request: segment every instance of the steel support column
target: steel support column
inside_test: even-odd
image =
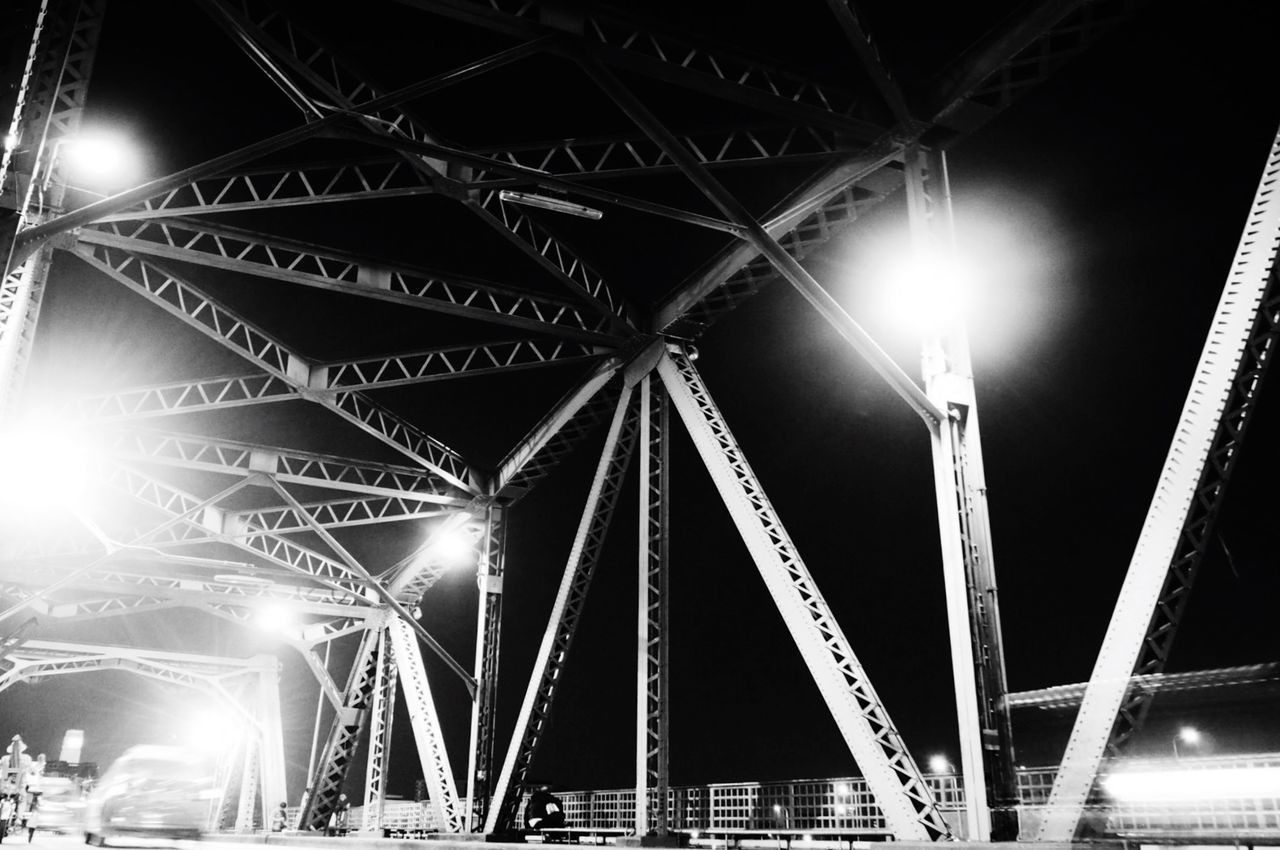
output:
[[[471,715],[466,825],[469,830],[481,829],[487,815],[493,763],[496,688],[498,677],[506,535],[506,509],[493,506],[488,510],[477,579],[479,589],[474,676],[477,684]]]
[[[1013,767],[1012,727],[1004,698],[1007,687],[974,385],[967,336],[962,317],[947,317],[945,326],[928,329],[922,350],[922,375],[929,398],[947,416],[930,428],[935,486],[962,772],[965,788],[967,837],[971,840],[1011,840],[1016,837],[1017,788]],[[906,157],[906,183],[913,256],[922,272],[943,273],[955,263],[954,228],[944,155],[914,148]]]
[[[257,734],[245,733],[244,756],[240,783],[235,831],[239,833],[253,832],[254,827],[255,805],[257,794],[260,771],[261,741]]]
[[[512,830],[524,782],[550,718],[553,699],[563,672],[599,556],[629,462],[638,428],[636,412],[631,402],[632,388],[626,387],[619,398],[543,638],[533,668],[485,824],[486,834]]]
[[[785,623],[889,826],[897,840],[935,840],[950,837],[950,831],[938,810],[929,789],[849,643],[686,353],[673,348],[658,362],[657,371],[733,519]]]
[[[459,833],[465,830],[464,812],[458,798],[454,779],[418,642],[411,627],[400,618],[389,619],[387,628],[405,698],[423,773],[429,796],[435,811],[437,828],[442,832]]]
[[[372,701],[377,668],[379,663],[378,640],[384,624],[374,622],[365,630],[355,656],[347,684],[344,690],[342,706],[337,710],[319,762],[310,784],[311,792],[300,816],[300,828],[306,830],[324,830],[341,794]]]
[[[66,189],[57,155],[60,143],[77,135],[105,11],[105,0],[52,0],[43,5],[33,25],[33,37],[9,133],[15,144],[6,146],[0,176],[0,194],[9,196],[17,211],[17,232],[0,239],[6,250],[0,259],[3,276],[0,280],[0,419],[10,414],[20,392],[52,259],[52,248],[47,246],[24,257],[13,252],[13,243],[21,233],[61,211]]]
[[[257,689],[258,718],[260,727],[259,739],[261,786],[261,808],[264,827],[268,825],[271,814],[279,804],[288,800],[280,694],[280,663],[275,656],[260,656],[261,671],[258,676]]]
[[[666,836],[669,830],[668,815],[668,655],[669,473],[669,417],[666,393],[658,379],[650,373],[640,380],[640,460],[641,466],[639,520],[636,771],[636,835]]]
[[[378,659],[370,713],[371,720],[365,782],[363,816],[361,831],[381,836],[382,817],[386,792],[385,781],[389,766],[396,695],[395,661],[386,629],[381,629],[378,638]]]

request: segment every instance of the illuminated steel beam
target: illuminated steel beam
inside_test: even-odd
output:
[[[899,148],[923,141],[950,149],[1044,79],[1061,63],[1081,53],[1130,14],[1142,0],[1043,0],[1034,9],[997,30],[954,66],[954,72],[919,111],[933,125],[917,124],[891,147],[879,151],[889,156],[877,165],[875,150],[833,165],[774,208],[762,222],[768,232],[798,261],[846,230],[870,208],[903,185],[902,170],[890,161]],[[732,244],[676,290],[656,311],[653,330],[691,339],[779,276],[776,270],[753,245]]]
[[[632,388],[625,387],[618,401],[542,641],[537,654],[523,701],[491,801],[484,829],[487,834],[514,829],[514,821],[530,766],[546,731],[557,687],[561,680],[591,582],[631,457],[639,429],[637,406],[632,403]]]
[[[31,21],[31,36],[0,166],[0,205],[18,211],[16,240],[62,210],[65,186],[57,153],[58,143],[78,133],[103,22],[106,0],[50,0],[41,4],[36,18]],[[32,252],[20,251],[5,252],[0,262],[0,417],[13,407],[22,388],[52,259],[50,248]],[[25,172],[27,186],[21,186],[20,172]]]
[[[1149,700],[1157,694],[1196,693],[1196,700],[1226,695],[1218,689],[1230,688],[1253,689],[1265,693],[1275,693],[1280,686],[1280,663],[1271,662],[1260,664],[1177,673],[1159,673],[1134,675],[1129,682],[1130,693],[1143,693]],[[1088,683],[1074,683],[1029,691],[1006,694],[1006,703],[1009,709],[1033,708],[1046,711],[1074,710],[1081,705]],[[1240,695],[1234,694],[1229,698],[1236,699]]]
[[[435,526],[429,538],[413,552],[387,570],[380,576],[380,580],[392,597],[407,605],[417,605],[424,593],[452,566],[442,560],[437,551],[442,541],[449,541],[448,546],[452,548],[452,538],[461,535],[474,535],[478,531],[467,527],[477,525],[475,518],[469,511],[459,511],[448,517]]]
[[[388,261],[209,221],[165,219],[136,222],[101,223],[80,231],[81,242],[181,261],[453,315],[544,333],[603,342],[611,340],[604,318],[586,313],[571,300],[528,292],[475,278]]]
[[[613,135],[501,146],[481,146],[471,149],[477,154],[509,164],[577,180],[595,177],[637,176],[670,173],[678,170],[668,155],[645,135]],[[849,153],[849,146],[834,133],[824,128],[784,125],[679,132],[679,139],[707,167],[749,166],[755,164],[777,164],[785,162],[822,161]]]
[[[447,515],[452,511],[419,500],[397,496],[365,496],[359,497],[301,504],[308,516],[325,528],[340,528],[409,520],[427,519]],[[285,534],[309,529],[309,523],[288,507],[271,507],[251,510],[227,511],[228,522],[242,537],[251,534]],[[251,532],[244,531],[249,527],[256,529]]]
[[[612,393],[603,391],[621,365],[621,359],[612,358],[603,362],[580,384],[557,403],[552,409],[508,454],[499,464],[494,490],[498,497],[513,501],[526,493],[578,445],[582,438],[604,419],[617,401]]]
[[[761,225],[796,261],[805,259],[903,185],[899,148],[887,147],[839,162],[806,183],[762,218]],[[655,310],[653,331],[695,338],[711,324],[777,278],[777,268],[752,244],[739,241],[725,250],[687,280]]]
[[[77,397],[70,401],[65,408],[68,417],[79,419],[125,420],[231,408],[239,406],[300,399],[296,385],[271,373],[247,375],[228,376],[128,388],[110,393]]]
[[[620,109],[675,160],[685,175],[728,219],[742,227],[742,237],[756,248],[870,365],[925,421],[936,425],[946,416],[921,389],[876,342],[767,230],[761,226],[740,202],[685,149],[657,118],[617,77],[598,63],[587,61],[583,68]]]
[[[657,371],[733,519],[785,623],[892,833],[899,840],[940,840],[951,835],[930,790],[857,657],[699,375],[683,350],[671,350],[658,362]]]
[[[378,650],[379,636],[385,626],[372,624],[364,629],[342,696],[342,706],[335,712],[330,731],[308,786],[311,792],[300,814],[299,829],[311,831],[324,831],[335,809],[357,749],[360,737],[372,700],[380,658]]]
[[[636,803],[635,830],[637,835],[669,835],[668,805],[669,771],[669,541],[670,527],[669,474],[669,408],[666,393],[656,375],[646,374],[639,382],[641,435],[639,439],[641,466],[639,512],[638,608],[636,749]]]
[[[796,121],[838,129],[860,140],[877,139],[885,129],[850,114],[857,103],[853,95],[838,88],[746,55],[719,48],[710,49],[691,40],[688,33],[662,32],[657,26],[628,19],[613,10],[571,9],[539,3],[490,3],[473,0],[399,0],[406,5],[526,39],[555,34],[562,38],[578,36],[579,45],[608,64]]]
[[[137,257],[115,249],[81,244],[78,253],[86,262],[196,329],[273,375],[296,385],[305,385],[311,367],[267,333],[223,306],[186,281]],[[372,400],[356,392],[348,391],[326,395],[304,394],[305,398],[326,407],[368,433],[405,454],[465,492],[477,493],[465,463],[455,452]]]
[[[1255,396],[1267,362],[1274,356],[1277,316],[1277,247],[1280,243],[1280,203],[1275,194],[1280,167],[1280,132],[1275,136],[1183,408],[1124,581],[1035,837],[1039,840],[1073,840],[1116,725],[1132,725],[1133,718],[1121,718],[1131,675],[1162,670],[1239,449],[1239,441],[1256,405]]]
[[[902,92],[883,62],[876,47],[857,15],[853,0],[825,0],[858,58],[860,63],[872,80],[900,126],[911,126],[912,117]]]
[[[397,667],[387,628],[379,631],[378,660],[372,692],[372,701],[369,714],[371,722],[365,775],[363,821],[360,827],[361,831],[381,835],[383,810],[386,794],[385,782],[390,762],[392,736],[397,690]]]
[[[467,686],[470,692],[474,694],[475,682],[467,672],[383,584],[374,578],[360,562],[325,529],[312,521],[311,529],[341,560],[349,570],[364,580],[365,584],[400,621],[406,623],[419,640],[427,645]],[[305,513],[296,499],[277,479],[271,479],[270,484],[277,494],[284,498],[287,503],[301,514]]]
[[[371,156],[349,161],[308,163],[286,167],[261,167],[196,179],[127,210],[103,216],[99,222],[164,218],[342,202],[440,194],[428,177],[401,158]],[[645,136],[632,134],[604,136],[473,148],[475,154],[509,165],[536,170],[550,176],[577,180],[672,173],[676,166]],[[828,128],[780,125],[717,130],[705,129],[681,133],[681,140],[708,166],[742,166],[825,160],[849,148]],[[511,188],[533,182],[510,177],[481,180],[471,177],[465,181],[470,188],[485,189]]]
[[[477,691],[472,704],[468,755],[466,828],[472,831],[482,829],[487,816],[494,777],[493,755],[496,719],[496,695],[499,669],[507,520],[506,508],[490,507],[486,517],[483,543],[478,566],[479,606],[477,617],[474,677],[477,682]]]
[[[328,45],[301,29],[273,5],[262,0],[238,0],[234,9],[227,0],[205,0],[205,5],[232,23],[241,46],[252,54],[264,53],[289,68],[280,72],[294,74],[294,87],[307,87],[348,114],[356,114],[367,131],[418,142],[434,142],[434,135],[418,118],[396,105],[385,106],[376,86],[346,65]],[[521,213],[496,215],[473,198],[464,202],[473,213],[572,292],[606,316],[615,332],[626,335],[635,331],[629,305],[612,291],[605,279],[559,239]],[[454,180],[453,169],[438,160],[409,155],[407,159],[434,179]],[[498,55],[510,61],[535,51],[534,45],[525,45]],[[482,64],[485,70],[495,66],[492,60]]]
[[[458,797],[440,722],[423,662],[421,651],[413,629],[402,619],[389,619],[386,629],[393,649],[396,667],[405,699],[419,757],[419,761],[439,830],[446,833],[460,833],[466,830],[465,813]]]
[[[1147,0],[1042,0],[1024,9],[949,65],[934,92],[926,99],[925,117],[937,125],[959,135],[966,135],[979,129],[1031,88],[1045,80],[1066,62],[1088,49],[1096,41],[1145,4]],[[950,140],[931,140],[949,146]]]
[[[363,390],[419,383],[470,375],[512,371],[597,358],[601,354],[594,347],[578,343],[550,340],[516,340],[452,347],[386,357],[365,358],[317,364],[311,370],[311,387],[323,390]]]
[[[352,161],[308,163],[286,167],[259,167],[195,179],[128,209],[101,217],[98,221],[139,220],[251,210],[273,209],[316,204],[413,196],[437,193],[428,178],[401,158],[367,157]]]
[[[259,535],[241,539],[225,535],[221,540],[293,572],[310,577],[322,584],[358,599],[368,599],[364,581],[343,565],[308,548],[276,536]],[[121,463],[107,463],[102,471],[102,478],[106,483],[171,516],[185,514],[200,504],[202,500],[141,471]],[[214,514],[201,518],[211,524],[193,519],[184,520],[182,524],[194,527],[201,533],[220,532],[220,516]]]
[[[378,496],[398,497],[436,504],[462,507],[470,502],[441,484],[435,477],[413,468],[253,444],[184,434],[129,428],[115,428],[104,433],[106,450],[117,457],[247,477],[265,472],[280,481]]]

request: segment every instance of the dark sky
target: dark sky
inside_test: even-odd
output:
[[[978,282],[971,328],[1010,685],[1021,691],[1088,678],[1280,114],[1270,59],[1280,11],[1270,4],[1229,0],[1193,17],[1153,3],[949,155],[959,235]],[[791,289],[777,283],[719,322],[699,342],[698,366],[916,758],[957,750],[927,434],[919,420]],[[848,775],[857,772],[690,443],[676,427],[672,503],[672,781],[677,784]],[[112,8],[100,61],[100,114],[146,129],[156,175],[288,126],[297,120],[235,51],[185,17],[159,29],[147,3]],[[565,787],[622,787],[633,779],[635,485],[621,499],[536,774]],[[1274,561],[1276,442],[1280,419],[1274,392],[1265,395],[1222,519],[1222,546],[1209,553],[1171,668],[1184,670],[1277,660],[1270,606],[1280,588]],[[37,375],[124,387],[128,370],[217,374],[235,362],[164,317],[129,312],[128,299],[63,257],[50,292]],[[514,510],[506,589],[498,749],[505,748],[598,451],[599,433]],[[154,684],[114,672],[20,686],[0,695],[1,735],[19,732],[52,755],[65,728],[86,729],[86,757],[106,763],[131,743],[165,735],[188,705]],[[491,464],[579,374],[563,369],[546,379],[526,375],[434,385],[429,398],[402,402],[429,430],[461,448],[482,431],[481,455]],[[906,212],[898,197],[821,253],[808,267],[913,375],[919,371],[913,345],[878,308],[877,259],[899,236]],[[297,344],[334,348],[375,337],[384,351],[413,346],[426,321],[371,307],[347,328],[340,303],[325,302],[285,325],[292,295],[226,285],[225,295],[283,324],[273,329]],[[269,641],[187,616],[42,628],[39,637],[73,636],[244,654],[272,649]],[[428,626],[468,666],[475,610],[475,581],[462,574],[447,577],[423,602]],[[291,797],[300,791],[316,690],[296,656],[284,649]],[[1280,747],[1275,722],[1241,712],[1196,716],[1224,752]],[[943,47],[936,26],[913,51],[890,5],[867,3],[868,26],[883,23],[885,58],[910,54],[898,77],[910,82],[934,71],[923,54]],[[465,771],[467,707],[464,690],[429,660],[457,774]],[[1062,721],[1016,717],[1020,763],[1046,763],[1061,746]],[[414,209],[398,207],[361,240],[366,250],[392,249],[423,234]],[[290,410],[214,422],[219,433],[270,442],[295,424]],[[392,793],[411,794],[414,758],[406,717],[398,719]],[[396,532],[352,544],[374,569],[397,560],[406,538]],[[634,234],[652,267],[693,250],[658,230]],[[994,19],[998,4],[974,4],[973,19],[959,22],[947,56]],[[325,241],[334,225],[301,215],[280,225]],[[1165,712],[1139,747],[1160,749],[1175,715]],[[502,127],[501,115],[477,104],[474,125]],[[352,647],[338,644],[332,669],[341,682]],[[440,244],[441,266],[467,249]],[[184,349],[181,368],[165,359],[165,347]],[[66,359],[70,339],[82,359]]]

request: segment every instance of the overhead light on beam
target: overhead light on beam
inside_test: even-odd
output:
[[[499,196],[501,201],[530,206],[593,220],[600,220],[603,215],[602,211],[561,199],[537,194],[505,190],[501,190]]]

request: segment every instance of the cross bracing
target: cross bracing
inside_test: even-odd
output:
[[[665,580],[659,576],[672,521],[666,509],[666,434],[638,437],[632,400],[663,378],[682,394],[691,430],[713,433],[700,458],[724,483],[730,510],[749,510],[774,551],[753,556],[897,837],[945,837],[927,788],[842,632],[732,436],[684,349],[667,346],[701,336],[779,275],[810,297],[835,284],[803,266],[896,194],[921,148],[951,148],[1016,101],[1140,5],[1126,2],[1046,2],[1008,20],[924,86],[899,74],[857,7],[833,0],[822,9],[845,54],[838,74],[815,72],[795,48],[774,59],[598,7],[418,0],[369,11],[407,33],[414,25],[477,33],[409,72],[390,51],[374,56],[323,14],[255,0],[201,4],[261,73],[283,124],[245,130],[259,141],[102,202],[45,204],[18,233],[0,328],[29,349],[50,257],[96,272],[260,370],[260,375],[199,367],[109,384],[61,401],[83,421],[110,425],[116,457],[105,478],[164,517],[137,534],[161,554],[236,546],[244,575],[272,566],[274,595],[323,620],[326,641],[359,634],[362,644],[344,689],[307,658],[336,714],[303,821],[322,825],[347,780],[367,709],[386,720],[391,659],[414,684],[406,690],[425,772],[450,829],[507,827],[542,736],[571,639],[633,440],[645,440],[647,567],[637,709],[640,786],[665,788]],[[576,450],[596,446],[610,413],[614,418],[564,579],[573,600],[554,609],[525,705],[499,778],[492,711],[505,571],[494,519],[563,477]],[[480,523],[472,548],[481,549],[474,674],[461,673],[472,700],[467,812],[438,737],[451,721],[436,714],[425,672],[411,663],[423,642],[443,653],[404,605],[425,605],[448,569],[398,531],[426,520],[434,529]],[[179,602],[238,624],[252,611],[234,582],[125,587],[117,595],[87,571],[75,590],[41,606],[89,617],[162,610]],[[972,441],[954,452],[961,512],[979,523],[969,488],[984,492],[973,396],[956,405],[934,403],[841,312],[819,308],[935,430],[953,416],[969,424]],[[1215,474],[1226,478],[1257,382],[1247,369]],[[390,724],[379,721],[366,799],[381,805]],[[541,201],[604,218],[588,225],[503,197],[511,187],[546,193]],[[329,411],[331,428],[362,431],[348,448],[294,411]],[[359,535],[374,527],[394,541],[395,553],[358,554]],[[129,430],[125,420],[173,417],[174,431]],[[501,96],[510,88],[528,102],[502,118]],[[1174,626],[1189,582],[1172,588]],[[975,616],[998,635],[994,604]],[[20,373],[25,354],[5,362],[5,380]],[[838,685],[854,695],[855,711],[839,707]],[[42,169],[16,157],[31,186]],[[803,599],[800,619],[779,576]],[[1153,634],[1163,661],[1169,629]],[[962,544],[973,548],[976,531],[965,525]],[[553,117],[581,97],[577,115]],[[389,650],[388,629],[405,645]]]

